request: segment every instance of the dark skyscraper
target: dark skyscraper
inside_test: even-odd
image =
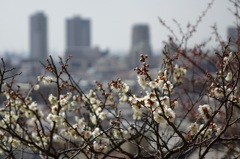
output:
[[[44,13],[40,12],[35,14],[30,17],[30,58],[33,59],[42,61],[47,59],[48,54],[47,47],[48,49],[47,42],[47,19]]]
[[[134,25],[132,31],[132,46],[135,46],[139,44],[140,43],[148,43],[150,42],[149,37],[149,29],[148,25],[143,25],[143,24],[141,25]]]
[[[84,46],[85,47],[90,47],[91,45],[91,40],[90,35],[91,37],[90,28],[90,20],[79,18],[81,17],[74,17],[70,19],[67,19],[66,24],[66,41],[67,49],[72,49]]]
[[[233,51],[236,51],[237,49],[237,45],[235,44],[239,42],[240,32],[240,28],[234,27],[228,27],[227,32],[227,39],[228,41],[230,37],[231,39],[229,48]]]
[[[150,36],[149,29],[148,25],[144,24],[137,24],[139,25],[134,25],[132,29],[132,42],[130,51],[129,56],[129,65],[131,68],[136,67],[140,65],[139,58],[141,54],[147,54],[151,60],[152,54],[150,43]]]

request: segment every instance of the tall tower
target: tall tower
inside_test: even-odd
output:
[[[48,49],[47,42],[48,44],[47,39],[47,19],[44,13],[40,12],[35,14],[30,17],[30,58],[33,59],[42,61],[47,59],[48,54],[47,47]]]
[[[78,48],[81,47],[89,47],[91,46],[90,37],[90,20],[84,19],[79,18],[81,17],[74,17],[70,19],[67,19],[66,24],[66,40],[67,50],[72,49]]]
[[[128,60],[129,65],[131,68],[135,67],[140,66],[140,64],[139,59],[141,54],[147,54],[149,57],[149,61],[152,57],[152,49],[151,51],[150,41],[149,28],[147,24],[137,24],[139,25],[134,25],[132,29],[132,42],[130,51],[129,56],[129,62]]]
[[[227,39],[228,37],[227,41],[230,37],[231,38],[230,45],[229,43],[229,47],[232,51],[236,51],[240,48],[239,47],[237,44],[240,39],[240,27],[235,27],[231,26],[233,27],[228,27],[227,32]]]

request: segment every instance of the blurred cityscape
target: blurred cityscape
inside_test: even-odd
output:
[[[69,69],[73,75],[84,81],[102,81],[120,78],[129,79],[135,79],[136,74],[133,74],[133,68],[140,65],[139,58],[140,54],[148,54],[151,68],[154,68],[160,65],[159,60],[160,56],[154,56],[151,47],[150,26],[147,24],[134,24],[131,29],[131,47],[129,48],[129,52],[126,56],[122,56],[110,53],[108,50],[101,50],[99,47],[91,45],[91,20],[78,16],[67,18],[65,24],[65,34],[66,42],[65,51],[63,59],[65,59],[70,56],[72,57],[69,63]],[[11,52],[5,52],[4,59],[7,66],[16,68],[15,72],[22,72],[21,78],[17,79],[19,83],[27,83],[35,81],[37,76],[44,74],[44,69],[40,62],[45,63],[51,54],[48,50],[48,30],[47,26],[48,20],[47,16],[42,12],[38,12],[31,15],[29,19],[30,31],[29,29],[30,34],[29,41],[30,45],[29,52],[29,57]],[[56,57],[53,58],[58,62]]]
[[[135,67],[140,66],[139,58],[140,54],[147,54],[150,62],[150,69],[157,71],[162,64],[160,59],[162,58],[160,54],[154,54],[151,47],[150,26],[144,23],[134,24],[131,29],[131,44],[128,52],[125,56],[113,54],[107,50],[102,50],[98,47],[91,44],[91,36],[92,32],[91,27],[91,20],[78,16],[73,16],[65,20],[65,39],[66,37],[65,51],[63,59],[67,59],[69,56],[73,56],[69,62],[69,69],[71,73],[76,80],[80,80],[80,84],[87,87],[94,84],[96,80],[103,83],[108,82],[113,79],[121,79],[128,80],[129,84],[135,86],[136,74],[133,70]],[[16,78],[17,82],[22,84],[35,82],[37,80],[37,76],[44,74],[44,68],[40,62],[45,63],[51,54],[48,50],[48,17],[42,12],[38,12],[31,15],[29,19],[29,34],[30,32],[29,41],[29,56],[23,56],[19,54],[11,52],[5,52],[4,59],[7,67],[17,69],[12,73],[21,72],[21,76]],[[236,27],[230,27],[227,32],[229,37],[236,37]],[[55,56],[54,58],[57,64],[59,59]]]

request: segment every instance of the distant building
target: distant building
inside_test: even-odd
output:
[[[229,47],[232,51],[236,51],[238,46],[237,45],[239,44],[240,38],[240,28],[235,27],[231,26],[233,27],[228,27],[227,32],[227,39],[228,41],[230,37],[231,39]]]
[[[35,14],[30,17],[30,57],[32,60],[43,61],[47,59],[48,53],[48,47],[47,42],[48,44],[47,33],[47,19],[45,15],[41,12]]]
[[[67,19],[66,24],[66,39],[67,45],[66,43],[67,49],[74,49],[80,47],[90,47],[91,45],[91,33],[90,26],[91,28],[90,20],[86,19],[82,19],[81,17],[72,17],[74,18]]]
[[[74,17],[66,20],[66,52],[65,54],[66,58],[71,55],[73,57],[72,58],[69,62],[70,69],[75,73],[79,75],[81,74],[82,75],[87,76],[87,74],[86,74],[90,68],[92,68],[96,61],[97,60],[102,56],[107,54],[107,52],[101,52],[98,47],[91,47],[91,24],[90,20],[81,18],[82,17]]]
[[[132,29],[132,41],[131,48],[129,54],[128,62],[130,67],[134,68],[132,67],[140,66],[140,63],[139,58],[141,54],[146,54],[149,56],[149,60],[151,60],[152,56],[152,52],[150,44],[150,39],[149,26],[145,24],[137,24],[139,25],[134,25]]]

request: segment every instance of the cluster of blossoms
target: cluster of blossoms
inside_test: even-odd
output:
[[[228,100],[235,103],[240,103],[240,99],[238,95],[238,90],[234,84],[233,84],[237,79],[238,81],[237,74],[233,75],[233,68],[239,66],[235,66],[230,63],[234,59],[233,56],[237,56],[231,52],[227,54],[226,54],[223,59],[223,68],[216,73],[216,77],[215,81],[211,84],[211,87],[209,95],[211,97],[219,99],[226,97],[228,97]],[[227,69],[230,68],[232,69]]]
[[[133,112],[133,118],[136,120],[140,120],[144,111],[147,111],[153,114],[153,119],[158,123],[166,123],[166,121],[173,122],[176,117],[174,110],[177,107],[178,103],[176,99],[170,100],[170,96],[173,92],[173,87],[174,87],[173,83],[169,80],[170,76],[170,72],[167,68],[165,71],[159,71],[157,78],[152,80],[147,80],[147,75],[142,74],[138,75],[138,82],[142,89],[148,89],[148,88],[152,91],[150,92],[147,91],[145,96],[141,98],[138,98],[134,95],[129,98],[129,102],[131,103]],[[186,69],[182,68],[177,65],[176,65],[174,70],[173,73],[173,78],[175,78],[175,82],[177,83],[181,81],[182,81],[183,76],[187,75],[186,74]]]
[[[112,81],[110,84],[110,88],[114,93],[118,93],[119,98],[119,102],[126,102],[128,98],[127,93],[129,90],[130,89],[128,85],[124,82],[123,82],[119,79],[115,81]],[[113,99],[113,98],[111,95],[112,99]],[[110,99],[109,96],[108,99]]]
[[[217,125],[216,123],[212,123],[212,121],[210,125],[201,124],[200,126],[197,122],[194,122],[188,127],[190,135],[194,136],[195,135],[200,132],[201,137],[206,138],[210,138],[219,134],[221,130]],[[198,111],[200,115],[204,120],[206,122],[208,122],[210,120],[212,113],[212,109],[209,104],[205,104],[203,105],[199,105]]]
[[[43,82],[43,84],[48,85],[52,83],[53,82],[53,78],[50,76],[38,76],[38,80],[39,82]]]
[[[160,102],[158,100],[157,96],[153,93],[148,93],[147,91],[147,95],[142,98],[138,98],[134,96],[129,98],[129,102],[131,103],[133,112],[133,119],[136,120],[140,120],[144,111],[148,111],[152,113],[153,115],[154,120],[158,123],[165,123],[167,118],[170,122],[173,122],[176,116],[175,117],[175,113],[172,108],[176,108],[178,104],[179,103],[175,100],[171,101],[170,100],[168,96],[161,97],[159,98]]]
[[[58,146],[70,152],[83,152],[89,155],[89,158],[98,157],[97,154],[103,155],[106,153],[120,150],[124,152],[122,148],[124,143],[129,142],[138,145],[138,139],[146,138],[150,144],[159,144],[163,147],[161,153],[165,153],[165,148],[167,151],[171,149],[169,142],[163,145],[159,142],[153,141],[157,138],[164,142],[172,140],[177,136],[178,140],[183,142],[188,146],[184,134],[189,135],[193,139],[200,139],[195,142],[211,139],[222,132],[219,126],[219,122],[215,121],[216,112],[222,110],[207,104],[200,105],[197,109],[200,117],[195,122],[190,124],[188,132],[182,131],[181,121],[176,124],[178,102],[177,98],[185,99],[178,96],[181,92],[175,88],[180,84],[184,84],[183,80],[187,73],[187,69],[178,65],[173,66],[173,60],[167,60],[164,66],[164,70],[160,70],[156,77],[149,76],[148,66],[145,62],[145,56],[142,56],[143,68],[137,68],[138,74],[137,81],[141,89],[138,94],[134,94],[128,84],[119,79],[111,81],[107,86],[108,89],[104,89],[101,84],[97,83],[97,88],[89,90],[86,94],[76,85],[71,81],[64,81],[65,78],[53,78],[49,76],[39,76],[37,81],[47,85],[60,83],[58,91],[55,95],[51,94],[47,96],[45,102],[47,106],[45,114],[39,109],[38,104],[29,97],[20,96],[16,91],[11,90],[3,92],[6,97],[4,108],[0,108],[0,126],[3,131],[0,131],[0,139],[2,144],[17,149],[23,145],[34,151],[38,150],[57,153]],[[235,74],[233,75],[231,71],[222,73],[218,71],[219,77],[211,84],[210,96],[219,99],[228,96],[228,102],[240,103],[236,95],[236,90],[232,89],[231,83],[234,79]],[[132,114],[130,121],[122,112],[121,106],[131,108]],[[225,68],[230,63],[232,54],[224,58]],[[5,135],[8,129],[14,130],[15,136]],[[37,84],[32,86],[31,90],[38,90],[41,85]],[[188,116],[195,108],[191,107],[184,115]],[[165,131],[159,130],[160,126],[166,126]],[[222,86],[220,78],[227,84]],[[26,134],[21,141],[19,136],[24,136],[21,134]],[[149,132],[154,135],[150,137],[147,136]],[[167,132],[168,130],[170,134],[163,134]],[[182,104],[186,101],[181,100]]]
[[[201,137],[206,138],[204,139],[208,138],[206,139],[213,137],[213,136],[217,136],[220,133],[221,129],[216,125],[218,124],[212,123],[214,124],[209,124],[211,125],[206,127],[204,124],[202,124],[200,125],[195,122],[196,123],[192,123],[188,128],[190,132],[191,135],[193,136],[200,132]]]
[[[182,80],[185,75],[186,77],[187,70],[185,68],[181,67],[180,67],[177,65],[176,64],[173,70],[173,77],[174,81],[178,83],[182,83]]]

